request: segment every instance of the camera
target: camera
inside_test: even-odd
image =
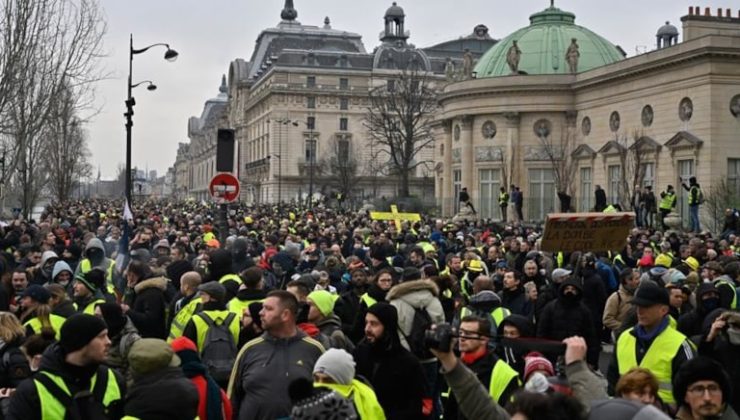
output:
[[[425,333],[424,341],[426,348],[436,350],[442,352],[450,352],[452,347],[452,339],[459,337],[455,332],[452,326],[448,323],[441,323],[436,325],[436,328],[427,330]]]

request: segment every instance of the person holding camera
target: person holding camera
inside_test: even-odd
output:
[[[458,332],[458,348],[460,352],[460,359],[464,365],[474,372],[481,384],[489,390],[489,396],[502,407],[512,400],[513,394],[521,387],[521,383],[518,372],[496,356],[493,350],[489,349],[490,333],[491,328],[489,320],[478,316],[470,315],[462,318]],[[454,394],[450,394],[444,412],[445,420],[466,419],[463,415],[458,412],[458,405]]]
[[[698,351],[700,355],[709,357],[718,361],[732,378],[736,378],[740,377],[740,360],[737,355],[740,355],[740,313],[735,311],[724,311],[712,322],[711,327],[700,342]],[[736,390],[729,402],[736,411],[740,412],[740,390]]]

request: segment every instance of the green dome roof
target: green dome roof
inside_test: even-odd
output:
[[[586,28],[575,24],[575,14],[553,7],[549,7],[543,11],[530,16],[530,25],[516,31],[497,43],[482,56],[475,68],[477,78],[504,76],[512,74],[507,61],[507,53],[515,40],[521,52],[518,71],[528,74],[569,74],[569,67],[564,56],[574,37],[577,41],[580,54],[577,70],[581,72],[616,62],[625,58],[620,50],[610,42]]]

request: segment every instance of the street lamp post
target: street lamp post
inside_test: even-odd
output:
[[[314,176],[314,169],[316,158],[316,141],[313,135],[313,127],[309,127],[309,139],[310,151],[309,162],[310,166],[309,197],[308,206],[310,210],[312,208],[313,200]]]
[[[282,203],[282,142],[284,141],[283,134],[284,133],[283,126],[288,126],[286,125],[291,124],[294,126],[298,126],[300,122],[292,120],[288,118],[282,118],[275,121],[280,124],[279,129],[278,154],[274,154],[272,155],[278,158],[278,203]]]
[[[130,37],[129,60],[129,69],[127,83],[127,98],[125,102],[127,112],[123,115],[126,117],[126,155],[125,192],[128,205],[132,207],[132,192],[131,194],[132,180],[131,167],[132,161],[131,157],[132,141],[132,129],[133,123],[132,118],[134,113],[133,108],[135,105],[135,100],[132,94],[132,89],[144,83],[147,83],[147,89],[151,91],[156,90],[156,85],[150,81],[145,81],[134,84],[132,82],[132,70],[133,56],[145,52],[151,48],[157,46],[163,46],[167,48],[164,57],[167,61],[175,61],[179,53],[170,48],[169,44],[163,43],[159,43],[153,44],[141,49],[134,49],[133,44],[133,38],[131,33]]]

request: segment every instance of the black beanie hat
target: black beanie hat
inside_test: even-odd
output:
[[[395,331],[398,327],[398,317],[396,308],[392,305],[388,303],[384,302],[379,302],[369,307],[368,309],[368,313],[374,314],[383,325],[386,331]]]
[[[117,336],[122,330],[126,324],[127,320],[122,311],[121,307],[115,303],[103,303],[96,306],[100,308],[104,320],[109,329],[108,334],[110,338]]]
[[[679,406],[684,404],[685,397],[687,390],[691,384],[700,381],[713,381],[718,383],[722,391],[723,403],[732,400],[732,388],[731,381],[727,373],[719,363],[713,359],[703,356],[699,356],[684,363],[676,374],[673,381],[673,392],[674,398]]]
[[[92,315],[84,314],[75,314],[67,319],[61,328],[59,344],[65,353],[68,354],[78,350],[84,347],[103,331],[108,327],[102,319]]]

